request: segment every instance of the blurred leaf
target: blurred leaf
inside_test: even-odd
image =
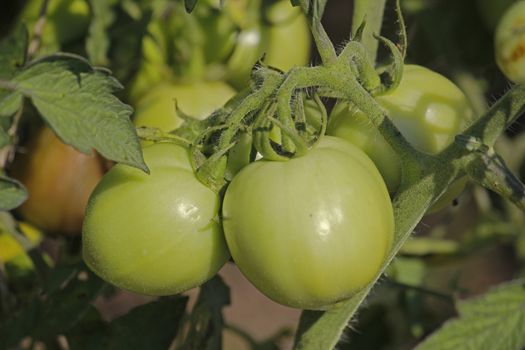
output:
[[[30,336],[41,340],[53,339],[58,335],[66,332],[81,320],[90,307],[90,304],[103,288],[105,283],[88,270],[83,264],[78,264],[77,269],[78,273],[59,289],[48,295],[36,295],[33,300],[18,313],[12,316],[0,325],[0,348],[10,348],[17,345],[23,337]]]
[[[196,5],[198,0],[185,0],[185,7],[187,12],[190,13],[191,13]]]
[[[13,115],[21,108],[23,100],[22,94],[18,92],[12,92],[2,91],[0,86],[0,118],[5,117],[9,117]]]
[[[458,243],[452,240],[428,237],[421,237],[419,238],[414,238],[407,240],[403,246],[400,251],[401,254],[410,255],[422,256],[426,255],[439,254],[450,254],[458,252],[459,248],[460,248]]]
[[[120,317],[109,323],[102,320],[97,310],[91,307],[84,320],[67,334],[68,339],[72,350],[93,350],[104,349],[123,350],[134,349],[163,350],[168,349],[180,328],[180,324],[189,298],[181,296],[175,296],[160,299],[134,308],[127,314]]]
[[[405,284],[414,285],[418,286],[421,285],[426,274],[426,269],[425,264],[422,260],[414,258],[396,258],[389,267],[388,276],[398,282]]]
[[[20,182],[16,180],[0,174],[0,211],[5,211],[13,209],[17,207],[23,203],[27,198],[28,194],[25,188]]]
[[[19,25],[9,36],[0,42],[0,78],[10,78],[14,73],[16,69],[24,64],[26,57],[28,37],[27,28],[23,25]]]
[[[498,286],[482,296],[457,303],[459,317],[445,323],[442,328],[433,334],[415,348],[419,350],[427,350],[436,349],[443,350],[452,349],[456,350],[467,349],[485,350],[512,349],[521,349],[525,347],[525,280],[516,280],[509,283]]]
[[[98,310],[94,307],[90,306],[86,312],[84,318],[72,329],[66,334],[70,350],[95,350],[107,348],[109,333],[109,328],[108,323],[103,320]]]
[[[86,42],[86,49],[89,58],[92,64],[106,66],[109,64],[107,54],[110,46],[109,35],[107,31],[110,26],[115,20],[115,15],[113,9],[114,1],[102,0],[90,0],[92,16],[89,29],[89,33]]]
[[[111,340],[109,348],[118,350],[137,349],[163,350],[168,348],[179,330],[179,324],[184,313],[188,298],[179,296],[174,296],[158,300],[135,308],[129,313],[115,320],[111,324]]]
[[[15,75],[10,82],[15,86],[16,90],[11,95],[23,94],[29,97],[42,116],[61,139],[84,153],[91,153],[93,147],[106,158],[134,166],[147,172],[147,168],[143,160],[139,141],[134,127],[130,119],[132,108],[119,100],[112,93],[122,88],[120,84],[104,70],[94,68],[85,60],[79,56],[62,54],[55,54],[33,62]]]
[[[230,299],[229,288],[217,274],[215,277],[201,286],[201,290],[196,304],[190,317],[189,324],[189,330],[183,344],[180,348],[186,350],[199,349],[208,350],[221,349],[222,343],[222,331],[224,324],[222,313],[222,308],[230,304]]]

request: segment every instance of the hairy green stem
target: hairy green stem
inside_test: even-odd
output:
[[[310,7],[308,15],[310,29],[317,49],[324,65],[328,65],[336,61],[337,57],[336,50],[321,23],[322,16],[326,2],[314,1],[314,5]]]
[[[482,140],[482,142],[490,146],[494,144],[497,138],[525,111],[525,85],[515,85],[486,112],[484,116],[464,132],[465,135],[471,136]]]

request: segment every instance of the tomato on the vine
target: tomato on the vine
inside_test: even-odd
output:
[[[275,301],[285,305],[306,309],[324,309],[349,297],[373,280],[384,261],[393,240],[394,223],[392,205],[384,182],[372,161],[360,150],[342,139],[325,136],[318,145],[304,156],[281,162],[261,160],[250,164],[241,170],[227,188],[223,204],[223,225],[227,243],[235,262],[246,277],[262,292]]]
[[[242,29],[238,34],[234,49],[227,62],[227,80],[234,86],[238,88],[246,86],[252,69],[258,60],[265,54],[264,63],[274,67],[286,71],[295,66],[303,66],[308,63],[310,55],[310,33],[306,19],[300,8],[294,7],[286,0],[277,0],[262,8],[262,20]]]
[[[219,81],[207,82],[182,83],[166,82],[159,84],[139,100],[137,104],[134,122],[137,126],[155,127],[165,131],[170,131],[175,129],[182,124],[183,119],[178,116],[176,109],[176,104],[182,112],[194,118],[201,119],[208,117],[210,113],[224,105],[236,92],[226,83]]]
[[[220,269],[229,258],[229,254],[218,217],[219,196],[196,179],[191,166],[189,153],[185,148],[172,144],[157,143],[143,149],[145,161],[151,171],[149,175],[129,166],[118,164],[107,173],[91,195],[83,228],[83,256],[85,261],[95,273],[116,286],[135,292],[150,295],[167,295],[179,293],[197,286],[209,279]]]
[[[52,130],[46,127],[38,131],[27,146],[27,152],[18,154],[10,170],[10,175],[20,180],[27,188],[29,197],[18,210],[24,219],[49,233],[73,234],[80,233],[85,210],[89,196],[104,174],[104,166],[101,159],[95,155],[86,155],[65,144],[54,134]]]
[[[266,12],[266,18],[269,23],[266,27],[268,34],[268,43],[265,52],[265,63],[271,66],[287,71],[295,66],[303,66],[307,64],[309,60],[310,50],[310,33],[306,19],[299,7],[292,7],[289,0],[280,0],[269,6]]]
[[[437,154],[453,142],[456,135],[462,131],[472,119],[473,111],[464,93],[453,83],[443,76],[424,67],[406,64],[401,82],[395,90],[388,94],[377,97],[377,100],[387,112],[388,116],[403,135],[417,150],[430,154]],[[330,117],[327,133],[347,140],[364,150],[374,162],[384,178],[390,193],[395,193],[398,188],[401,178],[401,162],[399,157],[382,136],[373,126],[366,115],[356,108],[345,103],[340,103],[333,110]],[[454,186],[454,191],[447,193],[432,210],[436,210],[446,205],[462,191],[463,186]]]
[[[495,35],[495,45],[496,61],[499,67],[508,79],[516,83],[525,84],[525,1],[517,1],[514,5],[510,6],[504,13],[496,28]]]

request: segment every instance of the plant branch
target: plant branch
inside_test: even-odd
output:
[[[39,16],[34,28],[34,34],[32,39],[28,47],[28,59],[32,58],[38,51],[41,45],[42,39],[43,30],[45,25],[46,19],[46,14],[49,2],[49,0],[43,0],[42,5],[40,8]]]

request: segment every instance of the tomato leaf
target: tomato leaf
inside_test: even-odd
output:
[[[109,36],[107,32],[108,28],[114,21],[116,17],[113,10],[113,1],[99,0],[90,0],[90,3],[92,15],[92,19],[90,23],[89,32],[86,42],[86,49],[89,59],[93,64],[107,66],[109,62],[107,55],[110,44]]]
[[[89,154],[93,147],[106,158],[133,166],[143,170],[147,171],[142,155],[139,141],[134,127],[130,120],[132,109],[112,94],[123,87],[105,70],[94,68],[85,60],[79,56],[64,54],[55,54],[33,62],[20,71],[9,81],[9,85],[15,90],[0,100],[0,111],[7,107],[2,107],[1,102],[19,100],[17,96],[21,93],[29,98],[49,125],[62,141],[73,146],[80,151]],[[9,90],[9,87],[0,85],[0,87]]]
[[[185,0],[185,7],[187,12],[190,13],[191,13],[196,5],[198,0]]]
[[[16,346],[24,336],[30,335],[36,339],[52,339],[58,335],[68,331],[83,318],[90,306],[90,303],[101,291],[105,283],[92,273],[88,271],[83,263],[75,265],[76,273],[59,289],[45,296],[38,295],[18,313],[13,315],[5,321],[0,329],[0,348],[10,348]]]
[[[447,322],[436,332],[423,341],[416,349],[421,350],[438,349],[442,350],[453,349],[521,349],[525,347],[525,298],[525,280],[522,279],[498,286],[482,296],[464,301],[458,301],[457,306],[459,317]]]
[[[222,313],[222,308],[230,304],[230,299],[229,288],[217,274],[213,279],[202,285],[200,293],[196,304],[190,317],[190,321],[189,330],[183,344],[179,348],[184,350],[188,349],[220,349],[222,342],[222,331],[224,324]]]
[[[135,308],[125,315],[115,320],[110,324],[111,336],[110,346],[107,348],[116,349],[168,349],[179,329],[179,324],[184,314],[188,298],[180,296],[174,296],[158,300]],[[145,323],[149,326],[144,327]]]
[[[10,78],[14,73],[16,69],[25,63],[28,41],[28,35],[26,27],[23,25],[19,25],[9,36],[0,42],[0,78]]]
[[[126,314],[114,320],[110,323],[105,322],[97,310],[91,307],[84,320],[67,334],[71,350],[122,349],[168,349],[180,329],[180,323],[183,317],[188,298],[184,296],[175,296],[160,299],[137,307]]]
[[[0,174],[0,211],[5,211],[13,209],[17,207],[23,203],[27,198],[28,194],[25,188],[20,182],[16,180]],[[1,131],[0,133],[0,139],[2,139]]]

